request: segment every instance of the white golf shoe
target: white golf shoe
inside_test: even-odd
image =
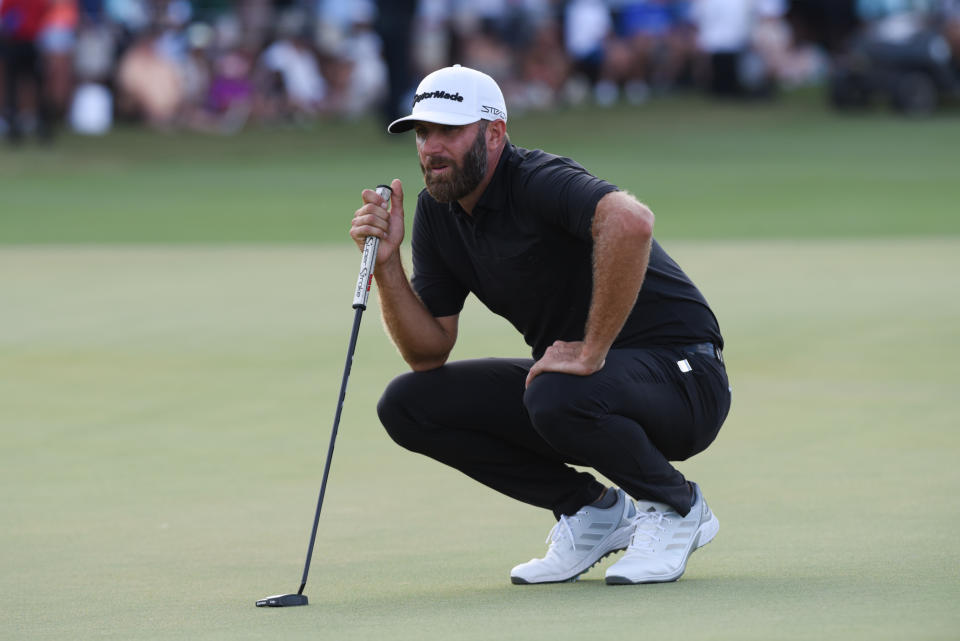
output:
[[[563,515],[548,535],[549,548],[544,558],[530,560],[511,569],[511,581],[515,584],[530,584],[575,581],[579,575],[586,571],[607,555],[625,549],[634,530],[634,519],[636,512],[633,502],[622,490],[617,489],[617,502],[611,507],[604,509],[589,505],[582,508],[573,516]]]
[[[690,512],[684,518],[667,504],[638,500],[635,528],[625,555],[607,570],[605,578],[607,584],[631,584],[675,581],[684,573],[687,561],[693,551],[711,541],[718,533],[719,523],[707,505],[698,485],[693,484],[695,500]]]

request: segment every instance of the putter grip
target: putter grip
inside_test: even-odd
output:
[[[354,308],[366,309],[372,281],[380,239],[375,236],[368,236],[365,241],[359,273],[352,306]],[[389,186],[380,184],[376,188],[376,192],[384,199],[389,201],[392,191]]]

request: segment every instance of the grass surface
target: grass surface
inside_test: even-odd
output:
[[[805,100],[744,106],[721,105],[709,108],[695,99],[657,101],[644,109],[572,110],[555,114],[519,116],[509,126],[514,143],[571,156],[593,172],[640,196],[655,210],[660,237],[724,238],[910,236],[960,232],[956,203],[960,195],[960,126],[949,115],[917,123],[881,113],[858,119],[841,117]],[[311,130],[256,130],[234,138],[158,135],[142,130],[120,130],[106,141],[71,137],[52,149],[0,150],[0,243],[155,242],[200,243],[341,242],[362,189],[399,176],[408,188],[411,205],[421,184],[411,137],[383,135],[371,122],[330,124]]]
[[[955,213],[956,124],[945,120],[909,124],[879,116],[841,120],[805,105],[710,110],[684,102],[586,120],[574,112],[512,122],[514,141],[567,153],[648,199],[657,211],[660,240],[705,292],[721,321],[734,393],[733,410],[715,446],[679,468],[701,484],[722,525],[718,539],[693,556],[682,580],[665,586],[607,587],[601,581],[608,560],[574,585],[510,586],[511,565],[542,554],[550,515],[498,497],[454,472],[397,448],[381,430],[373,409],[381,388],[404,367],[380,328],[375,303],[364,319],[308,589],[310,607],[279,610],[254,609],[254,599],[298,587],[353,314],[349,306],[359,258],[342,234],[360,188],[394,174],[417,183],[408,146],[389,144],[357,123],[302,132],[256,132],[233,139],[158,137],[128,130],[98,142],[67,138],[53,151],[0,152],[0,306],[0,492],[5,518],[0,533],[0,639],[559,639],[589,636],[709,639],[956,639],[959,630],[956,533],[960,523],[956,391],[960,376],[960,244]],[[464,313],[455,358],[528,352],[507,323],[472,303]],[[368,156],[347,148],[352,139],[370,148]]]
[[[955,393],[960,371],[948,353],[958,342],[960,311],[954,276],[960,268],[960,241],[685,242],[671,248],[712,298],[726,330],[735,407],[715,447],[680,468],[702,483],[723,527],[717,540],[692,558],[687,575],[675,586],[604,587],[598,567],[577,585],[512,587],[506,574],[513,564],[540,553],[550,516],[498,497],[449,471],[396,448],[379,427],[372,409],[380,389],[403,366],[377,326],[375,306],[363,327],[308,592],[313,606],[276,612],[254,609],[253,599],[297,588],[351,317],[348,294],[356,257],[352,249],[260,248],[25,248],[0,251],[0,283],[5,301],[0,398],[5,423],[0,478],[7,523],[2,535],[0,591],[9,604],[0,614],[4,638],[395,638],[561,638],[578,630],[609,637],[634,624],[652,637],[680,634],[694,638],[956,638],[957,554],[952,537],[959,524]],[[517,353],[517,340],[506,324],[473,306],[467,312],[457,357]]]

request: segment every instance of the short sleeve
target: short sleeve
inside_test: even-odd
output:
[[[418,200],[413,226],[412,252],[413,256],[413,275],[411,281],[413,289],[434,317],[450,316],[460,313],[469,290],[458,281],[445,262],[439,249],[442,240],[438,231],[431,226],[429,212],[422,207],[422,201]]]
[[[597,204],[605,194],[618,190],[617,186],[594,176],[572,159],[554,156],[528,173],[522,191],[525,208],[538,214],[549,222],[558,225],[572,234],[588,242],[592,240],[591,229]]]

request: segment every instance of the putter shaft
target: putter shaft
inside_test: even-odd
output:
[[[300,586],[297,595],[303,595],[310,567],[317,533],[319,520],[332,461],[333,453],[346,393],[347,384],[351,370],[363,312],[366,308],[379,246],[379,238],[371,236],[366,238],[357,285],[354,295],[353,306],[355,314],[339,394],[338,400],[323,473],[321,485]],[[375,191],[388,203],[392,190],[387,185],[378,185]]]

